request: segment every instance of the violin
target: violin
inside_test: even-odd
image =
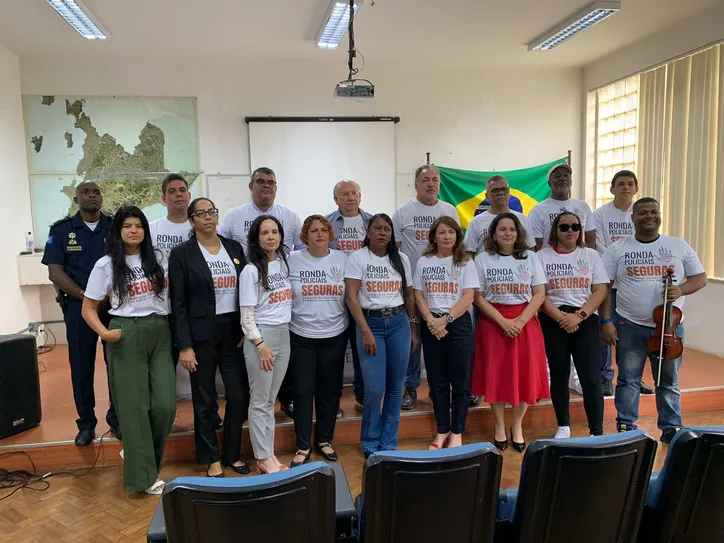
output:
[[[652,317],[656,325],[654,333],[648,340],[647,348],[650,355],[659,356],[659,368],[657,386],[660,386],[661,372],[661,361],[666,360],[673,360],[680,357],[683,353],[683,341],[677,334],[676,330],[682,319],[682,313],[681,309],[668,300],[668,290],[673,287],[674,272],[673,268],[669,268],[663,278],[663,303],[653,309]]]

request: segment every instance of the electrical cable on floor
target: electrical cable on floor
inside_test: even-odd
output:
[[[34,463],[29,453],[25,451],[16,451],[4,453],[0,453],[0,460],[5,457],[23,455],[27,457],[33,471],[21,470],[7,470],[0,467],[0,491],[9,489],[13,489],[10,493],[4,496],[0,497],[0,501],[4,500],[10,497],[19,490],[26,489],[41,492],[47,491],[50,487],[50,483],[48,479],[55,476],[66,476],[81,477],[87,474],[96,467],[99,459],[103,444],[104,438],[110,434],[110,429],[101,436],[98,444],[98,448],[95,459],[91,467],[80,473],[76,473],[69,471],[48,472],[43,475],[38,474]],[[37,485],[44,485],[40,488],[36,488]]]

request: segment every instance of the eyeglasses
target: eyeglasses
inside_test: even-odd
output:
[[[274,180],[255,179],[254,184],[260,187],[264,186],[272,188],[276,186],[277,186],[277,182]]]
[[[212,217],[217,217],[219,214],[219,210],[214,208],[213,209],[205,210],[197,210],[193,212],[193,215],[197,218],[202,218],[208,215]]]
[[[489,192],[494,196],[495,196],[510,192],[508,187],[500,187],[502,188],[491,189]]]
[[[558,226],[558,230],[562,232],[568,232],[570,229],[574,232],[580,232],[581,228],[581,224],[559,224]]]

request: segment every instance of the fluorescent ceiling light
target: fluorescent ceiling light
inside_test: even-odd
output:
[[[72,27],[86,39],[92,40],[97,39],[103,40],[107,38],[106,34],[99,23],[92,21],[86,13],[91,13],[80,1],[72,0],[48,0],[48,2]]]
[[[350,12],[349,2],[334,0],[331,5],[327,13],[324,23],[317,36],[317,46],[321,48],[332,49],[337,47],[349,26]],[[364,0],[355,0],[354,7],[355,16]]]
[[[621,1],[598,1],[591,4],[579,12],[527,45],[529,50],[542,51],[548,51],[598,23],[621,9]]]

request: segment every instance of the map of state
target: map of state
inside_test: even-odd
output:
[[[161,203],[160,181],[170,172],[179,172],[189,181],[193,194],[199,173],[195,99],[96,98],[49,96],[24,96],[23,100],[27,139],[36,245],[44,246],[50,224],[77,211],[73,199],[77,185],[86,180],[97,181],[104,195],[103,212],[112,215],[122,204],[131,203],[140,207],[150,221],[165,215],[165,209]]]

